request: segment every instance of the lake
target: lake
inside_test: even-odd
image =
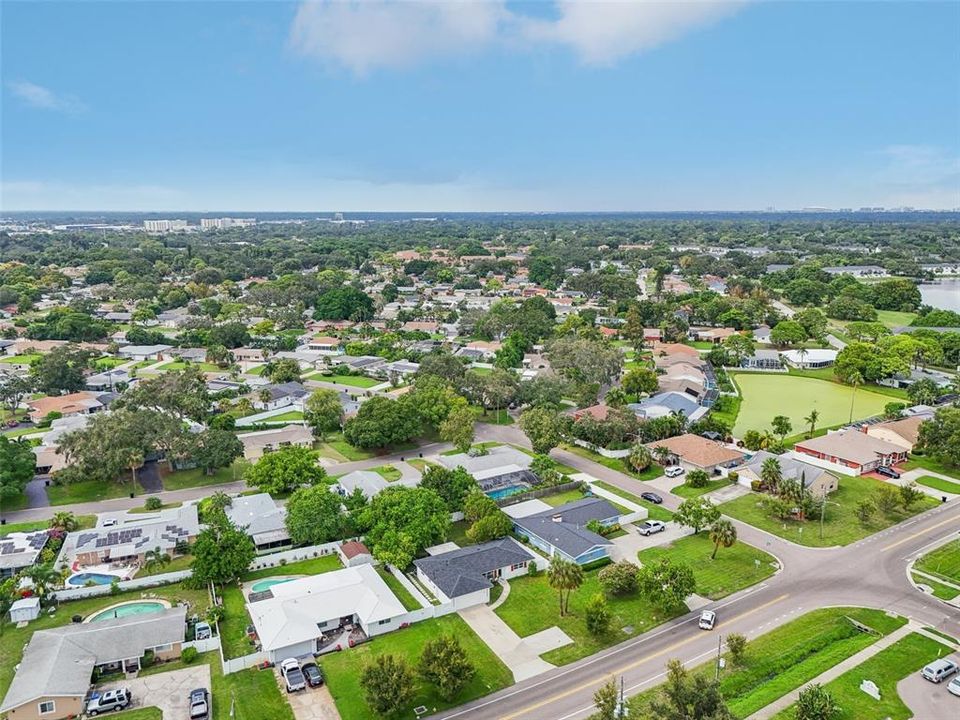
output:
[[[923,303],[939,308],[960,312],[960,278],[942,278],[933,283],[919,285]]]

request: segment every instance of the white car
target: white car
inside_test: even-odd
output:
[[[638,533],[642,535],[647,536],[664,531],[666,529],[666,525],[662,521],[652,520],[646,520],[643,524],[638,527]]]
[[[670,466],[666,468],[664,475],[671,478],[678,477],[686,471],[680,466]]]
[[[306,689],[306,681],[297,659],[289,658],[282,661],[280,665],[280,670],[286,684],[286,688],[288,693]]]
[[[947,687],[948,692],[960,698],[960,675],[952,680]]]
[[[712,611],[706,610],[701,613],[698,625],[700,629],[709,630],[713,630],[716,622],[716,613]]]

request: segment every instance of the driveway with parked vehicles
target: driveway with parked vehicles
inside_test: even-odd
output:
[[[160,709],[164,718],[190,718],[189,695],[196,688],[211,688],[210,666],[204,663],[196,666],[167,672],[162,672],[137,678],[106,684],[97,690],[103,691],[125,687],[130,690],[132,697],[130,708],[155,706]],[[107,713],[104,717],[110,717],[114,713]]]

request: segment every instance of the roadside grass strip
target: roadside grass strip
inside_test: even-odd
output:
[[[915,562],[914,569],[935,577],[941,578],[949,582],[960,585],[960,539],[948,543],[924,555]]]

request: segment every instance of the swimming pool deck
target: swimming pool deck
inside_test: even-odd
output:
[[[167,600],[160,598],[145,598],[140,600],[128,601],[113,604],[107,607],[90,614],[82,622],[87,623],[94,622],[96,618],[103,616],[111,611],[124,606],[147,604],[147,603],[160,605],[166,608],[172,607],[171,603]]]

